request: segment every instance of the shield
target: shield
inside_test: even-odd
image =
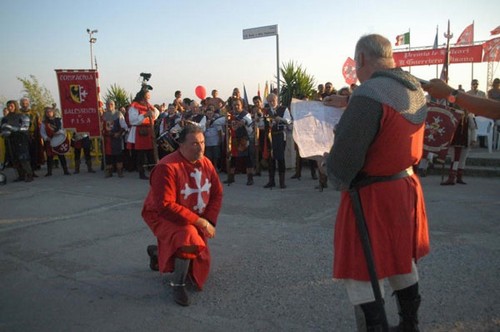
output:
[[[82,103],[83,100],[80,92],[80,85],[74,84],[72,84],[68,87],[70,87],[70,94],[73,101],[79,104]]]
[[[424,153],[422,158],[426,158],[428,153],[433,153],[437,155],[437,160],[442,163],[445,161],[449,145],[453,138],[456,128],[464,113],[462,111],[441,105],[432,103],[428,103],[428,114],[425,122],[424,145]]]

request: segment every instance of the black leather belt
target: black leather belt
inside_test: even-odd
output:
[[[384,182],[391,181],[404,178],[410,176],[414,174],[413,167],[414,166],[411,166],[406,169],[398,173],[388,176],[368,176],[362,177],[359,179],[355,179],[351,185],[351,188],[358,189],[365,186],[375,183],[380,182]]]

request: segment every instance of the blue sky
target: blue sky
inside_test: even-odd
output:
[[[218,89],[221,97],[227,98],[234,87],[242,88],[245,83],[249,97],[255,95],[259,83],[263,92],[265,82],[276,80],[276,37],[242,40],[242,29],[278,24],[279,30],[281,64],[293,61],[301,66],[320,83],[331,81],[337,89],[346,85],[340,69],[346,58],[353,55],[355,44],[359,37],[368,33],[380,33],[395,42],[395,36],[411,30],[411,47],[432,46],[438,25],[440,44],[445,42],[443,35],[449,18],[454,43],[463,30],[474,21],[475,25],[475,41],[490,40],[490,31],[500,25],[500,1],[416,1],[309,1],[167,0],[120,1],[110,0],[63,1],[59,0],[3,0],[0,5],[1,46],[0,101],[22,97],[22,84],[16,79],[35,75],[41,84],[50,90],[55,100],[59,101],[55,69],[90,69],[90,46],[87,28],[98,29],[93,51],[98,63],[102,95],[115,83],[134,96],[140,86],[139,72],[153,73],[149,83],[154,87],[152,102],[172,102],[175,90],[182,90],[185,97],[195,98],[195,87],[202,84],[207,90]],[[468,90],[472,74],[480,80],[480,89],[486,90],[487,64],[454,64],[450,68],[450,84],[455,85],[462,84]],[[436,76],[436,66],[421,66],[410,69],[415,75],[428,79]],[[500,76],[497,62],[494,67],[494,77]]]

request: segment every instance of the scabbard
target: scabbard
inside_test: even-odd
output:
[[[352,187],[349,191],[350,196],[358,230],[366,262],[375,299],[379,306],[382,317],[382,323],[384,331],[389,331],[389,327],[385,310],[384,301],[382,297],[375,266],[371,244],[362,206],[358,189]]]

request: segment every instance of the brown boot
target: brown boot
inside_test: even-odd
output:
[[[32,182],[33,180],[33,174],[31,173],[26,173],[25,178],[25,182]]]
[[[116,164],[117,172],[119,178],[123,178],[124,177],[123,170],[123,163],[120,162]]]
[[[113,176],[112,174],[113,166],[111,165],[106,165],[105,172],[105,178],[108,178]]]
[[[230,185],[230,184],[235,182],[235,177],[234,170],[229,170],[229,173],[227,175],[227,180],[224,181],[224,183]]]
[[[453,170],[450,170],[449,176],[447,180],[443,182],[440,183],[440,185],[455,185],[457,176],[457,171]]]

